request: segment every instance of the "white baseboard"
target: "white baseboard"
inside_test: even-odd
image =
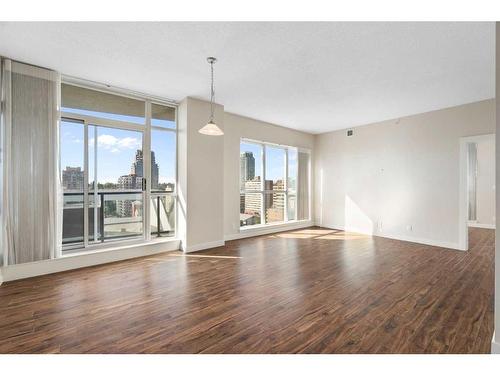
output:
[[[225,240],[227,241],[257,236],[275,233],[284,231],[300,229],[308,227],[314,226],[314,222],[310,220],[305,220],[292,223],[280,224],[269,225],[256,228],[241,229],[239,233],[225,235]]]
[[[478,228],[489,229],[496,229],[496,228],[495,224],[483,224],[475,222],[469,222],[468,225],[470,227]]]
[[[226,241],[222,240],[218,240],[216,241],[208,242],[194,245],[182,246],[182,250],[186,253],[189,253],[199,251],[216,247],[224,246]]]
[[[109,249],[87,253],[71,254],[60,258],[20,264],[1,267],[0,272],[4,281],[9,281],[37,276],[91,266],[156,254],[171,251],[178,250],[180,244],[178,240],[168,240],[170,241],[155,242],[125,246],[113,249]]]
[[[494,354],[500,354],[500,343],[496,342],[495,339],[495,334],[494,332],[491,344],[491,353]]]
[[[383,233],[374,233],[368,232],[359,228],[347,227],[342,225],[328,224],[322,223],[321,227],[357,233],[379,237],[397,240],[416,243],[433,246],[463,251],[468,249],[461,248],[459,244],[457,243],[442,241],[432,240],[424,238],[414,237],[410,236],[398,235]]]
[[[391,235],[375,234],[375,236],[391,239],[399,240],[401,241],[410,242],[439,247],[456,250],[464,251],[468,250],[459,245],[458,243],[449,242],[432,240],[421,238],[405,236],[395,235]]]

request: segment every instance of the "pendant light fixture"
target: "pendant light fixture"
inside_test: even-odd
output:
[[[214,98],[215,94],[214,87],[214,72],[213,65],[218,60],[214,57],[208,57],[207,60],[211,67],[211,90],[210,101],[211,111],[209,120],[207,124],[200,129],[199,128],[199,133],[206,135],[215,136],[220,136],[224,134],[222,130],[215,124],[214,119]]]

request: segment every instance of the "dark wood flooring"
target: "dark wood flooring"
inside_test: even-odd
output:
[[[470,231],[471,251],[465,252],[317,228],[306,229],[228,242],[226,246],[185,256],[179,252],[169,253],[6,283],[0,287],[0,353],[10,353],[489,353],[493,330],[494,230],[474,229]]]

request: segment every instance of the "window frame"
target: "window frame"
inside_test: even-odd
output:
[[[81,122],[84,127],[84,186],[83,190],[84,212],[88,212],[90,196],[88,184],[89,180],[89,149],[88,145],[89,137],[89,126],[103,127],[140,132],[142,136],[143,166],[143,173],[146,180],[146,188],[143,192],[143,210],[142,237],[126,238],[112,239],[108,241],[99,243],[96,239],[89,241],[89,220],[88,215],[84,213],[84,238],[82,243],[72,244],[62,244],[63,256],[76,253],[115,247],[121,243],[144,243],[152,241],[155,237],[151,235],[151,196],[172,196],[174,200],[174,208],[175,228],[173,237],[163,237],[169,240],[176,240],[178,235],[178,201],[177,197],[178,181],[178,104],[170,100],[117,88],[106,87],[90,82],[62,75],[61,84],[71,85],[118,96],[126,97],[144,102],[145,110],[144,114],[145,120],[144,124],[115,120],[68,112],[64,112],[61,105],[59,116],[59,128],[62,120]],[[175,183],[173,192],[151,192],[151,133],[153,129],[155,130],[175,133]],[[175,109],[175,129],[151,125],[151,107],[152,103]]]
[[[240,188],[239,194],[240,198],[248,193],[260,194],[261,198],[261,224],[245,225],[239,225],[240,231],[255,228],[286,224],[301,221],[310,221],[311,213],[311,150],[299,147],[256,140],[242,137],[240,140],[240,156],[241,154],[241,143],[256,145],[261,147],[261,186],[260,190],[255,190]],[[298,159],[297,162],[297,168],[296,185],[295,190],[290,190],[288,186],[289,170],[289,149],[297,149],[297,158],[299,153],[305,153],[309,154],[308,169],[308,188],[309,192],[308,196],[309,210],[307,219],[301,220],[297,220],[297,207],[295,210],[294,218],[288,218],[288,211],[289,196],[295,196],[297,205],[299,181],[298,166]],[[266,173],[266,146],[283,149],[285,151],[284,164],[284,179],[283,183],[284,187],[283,190],[265,189]],[[284,204],[283,221],[275,222],[267,222],[266,215],[265,198],[267,194],[272,194],[277,193],[284,194]],[[240,169],[239,181],[241,181],[241,167]]]

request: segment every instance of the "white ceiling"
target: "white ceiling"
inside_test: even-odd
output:
[[[216,101],[225,105],[226,111],[313,133],[331,131],[491,98],[495,96],[494,75],[494,23],[189,23],[107,23],[0,23],[0,55],[54,69],[65,74],[177,100],[190,96],[208,99],[209,87],[209,67],[204,58],[213,54],[220,60],[216,65]]]

